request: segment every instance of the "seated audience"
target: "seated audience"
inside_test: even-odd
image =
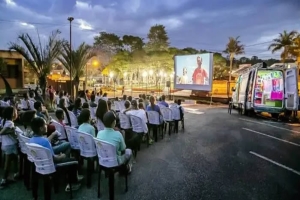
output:
[[[93,107],[97,107],[97,104],[95,102],[96,98],[94,94],[91,95],[91,100],[89,106],[95,108]]]
[[[125,108],[126,109],[119,111],[123,113],[126,111],[130,110],[131,108],[130,109],[131,104],[130,101],[126,100],[124,104]]]
[[[82,106],[82,109],[89,109],[89,104],[86,102],[84,102]]]
[[[131,171],[132,165],[130,161],[132,157],[132,152],[130,149],[126,149],[126,147],[124,139],[122,135],[119,131],[115,131],[114,129],[116,124],[116,117],[114,113],[112,112],[106,112],[103,117],[103,123],[105,127],[105,129],[98,132],[97,137],[99,139],[112,144],[116,147],[116,149],[118,157],[118,161],[119,165],[126,164],[128,164],[128,168],[130,174]]]
[[[145,110],[144,105],[143,101],[142,103],[141,101],[138,105],[139,110],[140,109]]]
[[[160,119],[161,124],[163,124],[163,119],[159,106],[155,104],[155,99],[152,95],[150,98],[150,105],[148,105],[147,110],[148,111],[154,111],[159,113]],[[158,139],[157,134],[157,126],[153,126],[153,133],[155,141],[156,143]]]
[[[66,105],[65,103],[66,99],[65,98],[61,98],[63,99],[60,99],[59,103],[59,107],[62,111],[63,109],[64,117],[65,115],[67,119],[63,119],[63,120],[67,120],[65,123],[70,126],[71,126],[71,121],[68,109],[64,106]]]
[[[21,121],[25,129],[24,134],[27,137],[31,138],[33,133],[31,127],[30,127],[32,119],[34,119],[36,116],[36,111],[34,110],[29,110],[22,113],[21,117]]]
[[[15,182],[15,178],[19,177],[18,176],[18,147],[16,135],[14,131],[11,131],[12,129],[14,130],[15,126],[13,121],[17,119],[18,115],[17,114],[17,110],[13,107],[7,107],[3,109],[2,117],[3,117],[1,122],[2,130],[1,129],[0,134],[2,141],[2,145],[1,147],[2,151],[5,155],[5,161],[4,166],[3,177],[0,184],[0,188],[2,189],[6,187],[9,183],[10,182]],[[14,173],[13,178],[12,180],[8,180],[8,179],[10,171],[11,169]]]
[[[96,136],[95,128],[90,124],[91,118],[90,111],[87,109],[83,109],[80,114],[78,118],[78,121],[82,122],[81,123],[81,124],[78,129],[78,131],[79,131],[90,134],[91,135],[94,137]]]
[[[77,118],[80,114],[82,105],[81,98],[77,98],[74,103],[74,106],[72,111]]]
[[[48,123],[51,119],[51,118],[48,114],[47,110],[44,110],[43,112],[42,103],[38,101],[34,103],[34,107],[36,111],[36,115],[42,118],[44,118]]]
[[[66,126],[66,124],[64,122],[64,111],[61,109],[57,109],[55,113],[57,120],[61,125]]]
[[[47,125],[44,119],[39,117],[37,117],[33,119],[31,123],[31,127],[34,133],[33,137],[31,138],[29,142],[37,144],[46,148],[49,149],[53,156],[54,163],[58,164],[59,163],[68,163],[66,162],[76,161],[76,160],[72,158],[68,158],[64,153],[59,154],[55,154],[55,153],[48,139],[43,136],[47,133]],[[72,164],[75,166],[69,167],[69,171],[71,175],[70,177],[72,184],[72,190],[77,190],[79,189],[81,185],[78,181],[82,180],[83,178],[82,176],[78,176],[77,173],[78,164]],[[68,191],[66,192],[70,191],[70,187],[68,183],[65,190]]]
[[[168,103],[165,101],[165,95],[162,95],[161,97],[161,101],[160,99],[159,104],[165,106],[165,107],[169,107]]]
[[[104,93],[101,99],[106,100],[104,101],[108,101],[107,93]]]
[[[30,91],[29,94],[29,100],[35,102],[36,102],[35,95],[34,91]]]

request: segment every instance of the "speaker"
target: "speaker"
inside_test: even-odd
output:
[[[170,87],[171,83],[170,81],[166,81],[166,87]]]

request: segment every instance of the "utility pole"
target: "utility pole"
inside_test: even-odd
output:
[[[68,17],[68,21],[70,22],[70,33],[69,31],[70,36],[69,38],[70,42],[69,46],[70,52],[70,66],[69,64],[70,68],[70,80],[71,90],[71,94],[70,94],[72,99],[74,100],[73,91],[73,86],[72,71],[72,21],[75,19],[72,17]]]

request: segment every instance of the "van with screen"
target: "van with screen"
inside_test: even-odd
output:
[[[240,74],[237,80],[235,88],[233,88],[232,103],[233,101],[234,106],[241,105],[242,113],[246,114],[251,111],[258,113],[265,112],[271,113],[272,117],[277,118],[279,114],[287,110],[292,111],[298,110],[299,99],[298,94],[298,71],[296,63],[281,63],[275,64],[269,67],[264,63],[258,63],[258,64],[251,66],[247,72]]]

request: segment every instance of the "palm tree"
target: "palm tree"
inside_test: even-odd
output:
[[[287,32],[285,29],[283,33],[279,33],[279,37],[274,39],[273,38],[273,43],[269,45],[268,50],[272,50],[272,53],[274,53],[278,51],[283,50],[281,54],[282,63],[283,61],[284,63],[287,58],[291,55],[291,51],[290,47],[293,45],[293,41],[297,33],[296,31]]]
[[[229,81],[231,81],[232,69],[233,61],[236,55],[240,55],[245,53],[244,48],[244,46],[239,39],[240,38],[239,36],[235,38],[233,37],[229,37],[229,41],[226,46],[224,53],[227,53],[229,56],[230,64],[229,77]]]
[[[78,50],[72,50],[72,52],[70,52],[69,44],[67,44],[63,45],[63,48],[61,52],[61,56],[57,58],[68,71],[70,72],[70,59],[72,53],[72,74],[73,82],[75,86],[75,90],[76,94],[78,93],[78,89],[80,81],[80,77],[84,75],[84,69],[87,63],[91,58],[95,56],[95,53],[92,52],[91,47],[83,42],[77,49]]]
[[[9,50],[13,50],[21,54],[28,63],[29,65],[39,78],[39,85],[42,90],[45,96],[45,91],[47,79],[47,75],[50,73],[51,67],[54,62],[60,54],[62,48],[65,41],[63,40],[59,40],[58,37],[61,32],[57,30],[51,33],[45,46],[43,47],[39,38],[39,43],[34,43],[31,36],[26,33],[19,35],[18,38],[24,45],[20,45],[17,43],[11,42],[10,45]]]
[[[0,57],[0,74],[2,72],[3,68],[4,68],[8,65],[7,64],[2,57],[1,59]]]
[[[291,47],[290,48],[291,55],[292,55],[297,58],[297,61],[300,68],[300,33],[298,33],[296,37],[293,39],[293,43]]]

